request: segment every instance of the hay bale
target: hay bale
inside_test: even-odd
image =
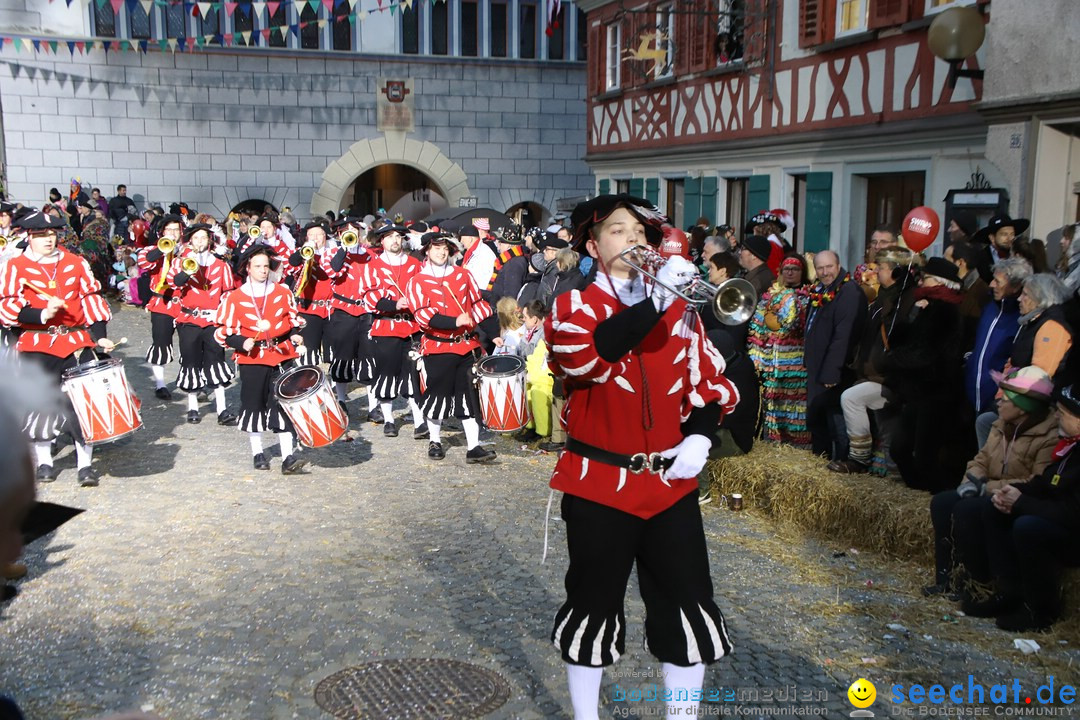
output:
[[[782,522],[816,534],[827,540],[862,549],[870,549],[892,557],[933,564],[933,534],[929,511],[930,494],[913,490],[891,479],[864,475],[841,475],[827,471],[825,461],[806,451],[783,445],[759,442],[749,455],[719,459],[709,464],[713,495],[742,493],[746,508],[761,512]]]

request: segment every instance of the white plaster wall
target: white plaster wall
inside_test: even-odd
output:
[[[1080,165],[1072,165],[1074,139],[1068,135],[1043,124],[1040,128],[1033,193],[1031,237],[1044,238],[1075,217],[1075,202],[1070,177],[1075,178]]]
[[[987,69],[982,101],[990,102],[1048,94],[1075,92],[1080,86],[1080,64],[1076,60],[1076,38],[1080,37],[1080,4],[1075,0],[999,0],[990,5],[990,21],[987,27]]]

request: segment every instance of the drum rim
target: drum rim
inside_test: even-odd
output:
[[[273,394],[278,398],[279,402],[295,402],[302,401],[316,394],[318,390],[326,381],[327,374],[319,368],[308,365],[302,365],[287,370],[280,375],[274,382],[272,388]],[[299,394],[291,396],[286,396],[281,391],[282,384],[290,377],[301,372],[314,372],[319,380],[309,388]]]
[[[123,372],[123,360],[119,358],[103,358],[81,363],[66,369],[61,374],[61,378],[65,380],[91,375],[103,370],[109,370],[118,368]]]
[[[503,378],[516,376],[527,370],[527,364],[524,358],[517,355],[504,354],[502,355],[489,355],[477,361],[476,366],[476,372],[482,378],[486,377],[495,378]],[[501,371],[496,371],[488,370],[483,367],[483,363],[496,358],[500,359],[505,358],[515,360],[518,366],[513,370]]]
[[[137,416],[140,423],[133,428],[120,434],[104,440],[88,441],[85,444],[89,446],[101,445],[117,441],[126,437],[144,428],[144,425],[141,420],[141,416]]]

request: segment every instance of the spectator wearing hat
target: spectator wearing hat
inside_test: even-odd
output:
[[[936,491],[951,486],[960,471],[961,461],[955,469],[942,462],[939,453],[950,439],[949,435],[960,425],[959,403],[962,353],[960,345],[960,325],[959,306],[964,298],[956,266],[939,256],[928,260],[914,295],[915,302],[909,317],[888,338],[888,347],[879,365],[884,377],[884,384],[895,397],[902,411],[891,438],[890,453],[905,483],[911,487]]]
[[[972,237],[972,242],[982,248],[982,259],[980,263],[980,275],[989,283],[991,269],[995,263],[1011,256],[1015,239],[1024,233],[1031,226],[1028,219],[1013,219],[1008,214],[992,216],[987,226],[977,231]]]
[[[977,270],[979,255],[977,247],[964,240],[951,243],[945,251],[944,257],[957,266],[964,296],[960,309],[963,327],[963,338],[962,347],[965,353],[970,352],[974,345],[977,328],[984,309],[991,299],[989,284],[981,278]]]
[[[974,213],[968,210],[961,210],[951,219],[947,228],[947,232],[950,244],[961,242],[971,242],[974,236],[979,229],[978,220]]]
[[[848,443],[847,458],[830,462],[827,468],[833,472],[852,474],[868,473],[872,462],[874,439],[871,432],[871,412],[884,409],[892,397],[885,385],[885,378],[881,365],[890,345],[889,338],[896,332],[899,318],[908,318],[914,305],[916,284],[908,270],[914,256],[908,249],[894,245],[885,247],[873,259],[878,280],[878,292],[870,308],[854,364],[856,382],[842,392],[841,401]],[[879,424],[879,440],[883,440],[883,434]]]
[[[550,309],[554,296],[573,289],[578,289],[584,285],[584,279],[577,268],[577,253],[570,249],[569,242],[554,234],[546,234],[540,242],[540,251],[529,260],[533,267],[540,266],[541,272],[532,274],[518,295],[518,304],[522,306],[533,300],[538,300]]]
[[[962,607],[966,614],[977,617],[995,617],[998,628],[1014,632],[1047,630],[1059,617],[1061,609],[1061,569],[1080,564],[1080,463],[1072,456],[1080,439],[1080,388],[1069,386],[1060,389],[1056,395],[1059,423],[1059,437],[1050,462],[1040,473],[1023,482],[1012,482],[990,494],[979,497],[975,503],[959,503],[954,510],[953,534],[960,559],[973,581],[993,584],[994,592],[987,600],[978,601],[966,588],[962,594]]]
[[[1019,329],[1020,312],[1018,298],[1025,284],[1032,276],[1031,266],[1023,259],[1011,258],[999,262],[994,266],[990,285],[991,301],[984,307],[976,328],[974,346],[965,364],[965,391],[968,404],[976,417],[993,410],[996,387],[991,376],[992,371],[1002,371],[1012,353],[1013,341]],[[986,434],[976,440],[980,448],[986,442]],[[987,431],[993,418],[986,425]]]
[[[77,233],[81,229],[81,225],[79,221],[79,206],[83,203],[89,203],[89,195],[82,189],[81,180],[78,178],[72,178],[70,182],[66,208],[71,225]]]
[[[1049,376],[1040,368],[1031,366],[1011,371],[1007,377],[995,371],[993,375],[999,386],[997,397],[999,416],[992,426],[987,442],[967,465],[963,480],[957,488],[941,491],[931,499],[930,510],[935,538],[935,570],[934,583],[923,590],[926,595],[936,595],[960,589],[955,581],[953,522],[959,503],[975,503],[977,498],[990,495],[1007,485],[1022,482],[1039,473],[1052,461],[1053,452],[1058,441],[1058,415],[1050,406],[1054,389]]]
[[[514,222],[510,227],[497,228],[493,233],[498,254],[495,260],[492,273],[481,293],[486,302],[493,307],[505,296],[516,300],[527,277],[529,268],[529,260],[524,253],[522,232],[520,227]],[[498,319],[493,315],[480,323],[481,341],[489,351],[494,338],[499,336]]]
[[[804,360],[807,371],[807,425],[814,454],[827,456],[832,460],[841,459],[847,456],[847,440],[840,403],[841,394],[852,382],[854,374],[850,366],[867,317],[867,304],[862,290],[843,269],[836,251],[824,250],[817,253],[814,258],[817,281],[808,291],[808,305],[804,349]]]
[[[739,263],[745,272],[744,278],[753,286],[759,298],[769,289],[776,280],[777,276],[767,265],[773,247],[766,238],[756,235],[749,235],[744,240],[740,248],[738,258]]]
[[[793,226],[793,220],[790,214],[786,210],[779,209],[760,212],[749,220],[746,226],[746,234],[766,238],[771,244],[769,257],[766,262],[773,275],[779,275],[780,264],[784,254],[790,249],[790,245],[783,239],[782,234],[785,230]]]

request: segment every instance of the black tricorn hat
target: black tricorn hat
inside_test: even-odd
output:
[[[594,225],[604,222],[618,207],[626,207],[645,224],[646,240],[653,245],[659,245],[662,238],[661,225],[668,220],[652,203],[645,199],[622,193],[618,194],[601,195],[577,205],[571,216],[573,231],[573,247],[578,248],[584,244],[589,235],[589,231]]]
[[[15,218],[13,225],[16,227],[24,230],[31,234],[37,234],[49,231],[57,231],[67,226],[67,223],[61,218],[46,214],[37,210],[35,210]]]

